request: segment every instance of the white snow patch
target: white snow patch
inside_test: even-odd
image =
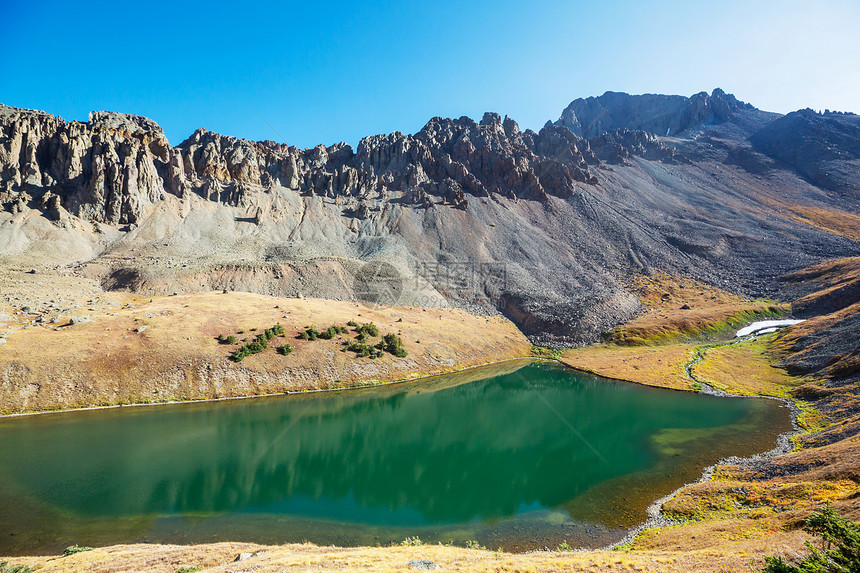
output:
[[[803,320],[793,319],[785,319],[781,320],[757,321],[737,331],[735,337],[741,337],[753,334],[758,335],[777,331],[781,328],[803,322]]]

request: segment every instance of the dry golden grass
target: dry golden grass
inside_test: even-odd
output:
[[[732,345],[709,348],[703,351],[703,359],[692,367],[692,372],[696,377],[716,388],[730,393],[749,396],[756,395],[764,395],[788,397],[791,390],[803,383],[802,379],[790,375],[783,369],[775,365],[776,360],[772,355],[770,346],[776,334],[771,334],[749,341],[740,342]]]
[[[664,504],[664,513],[676,519],[741,518],[746,517],[758,519],[764,516],[772,516],[794,510],[808,510],[847,499],[858,490],[856,484],[849,479],[812,481],[799,481],[791,478],[754,481],[736,479],[731,474],[714,480],[693,484],[686,487]],[[784,517],[795,519],[796,515]]]
[[[802,553],[806,536],[798,526],[816,505],[826,502],[853,519],[860,517],[859,495],[860,439],[850,438],[782,456],[770,462],[783,477],[762,481],[752,469],[722,465],[714,480],[688,486],[664,506],[673,515],[690,519],[681,525],[645,530],[625,551],[551,552],[516,554],[438,546],[359,548],[320,547],[308,544],[267,547],[235,543],[188,546],[144,545],[113,546],[66,557],[26,557],[9,559],[10,563],[40,566],[39,571],[150,571],[174,573],[181,567],[201,565],[204,571],[230,572],[335,571],[408,571],[411,559],[429,559],[448,571],[693,571],[718,572],[746,570],[761,564],[765,555]],[[90,346],[71,338],[66,348],[50,338],[59,333],[34,329],[9,336],[8,348],[15,348],[20,360],[28,352],[15,339],[42,345],[55,356],[64,353],[80,358],[80,352],[99,350],[103,356],[89,359],[87,370],[105,375],[115,369],[137,372],[122,360],[110,364],[104,346],[140,357],[137,368],[151,367],[139,334],[158,337],[154,343],[161,353],[190,341],[201,350],[191,358],[209,366],[214,356],[222,360],[227,350],[210,339],[233,328],[265,327],[287,309],[291,318],[279,321],[293,330],[312,323],[321,328],[332,322],[347,320],[359,311],[348,303],[309,300],[274,302],[283,308],[272,311],[273,298],[251,296],[210,294],[183,301],[183,297],[166,297],[154,300],[131,298],[133,309],[106,310],[92,323],[70,328],[90,329]],[[605,345],[565,351],[560,359],[566,364],[606,376],[667,388],[690,389],[693,383],[685,375],[684,366],[694,355],[696,345],[676,342],[679,333],[699,332],[724,325],[739,314],[770,310],[764,305],[705,290],[686,280],[683,290],[661,280],[638,288],[650,312],[631,323],[642,342],[676,339],[675,343],[644,346]],[[401,328],[412,358],[411,336],[421,336],[421,345],[432,342],[441,354],[424,360],[422,368],[439,367],[440,362],[484,359],[490,353],[520,355],[526,351],[526,341],[502,322],[488,330],[486,320],[444,311],[413,309],[361,310],[363,320],[374,320],[382,329]],[[767,339],[709,350],[694,372],[735,393],[784,395],[799,382],[772,366],[776,358]],[[337,373],[339,355],[327,355],[317,343],[292,343],[298,348],[291,357],[305,351],[302,367],[312,371],[326,360]],[[257,372],[284,366],[277,355],[261,355],[227,367]],[[129,333],[140,313],[153,314],[152,308],[164,313],[149,319],[144,333]],[[467,329],[471,337],[479,333],[485,340],[448,340],[457,329]],[[265,551],[248,561],[233,563],[238,552]],[[849,437],[860,418],[843,421]],[[677,308],[685,303],[700,310],[697,315]],[[825,322],[800,324],[803,328],[822,328]],[[391,323],[398,312],[404,323]],[[663,291],[669,291],[670,301],[662,301]],[[682,299],[688,289],[697,293]]]
[[[632,278],[628,286],[639,298],[646,310],[642,315],[612,331],[608,337],[609,343],[564,351],[560,360],[569,366],[610,378],[625,380],[658,387],[686,390],[694,389],[694,382],[686,375],[685,366],[695,355],[697,338],[700,343],[708,333],[724,338],[731,335],[731,325],[750,320],[759,315],[777,314],[786,310],[785,305],[775,305],[769,301],[752,301],[690,279],[678,279],[659,273],[653,277],[637,276]]]
[[[80,313],[90,315],[92,322],[69,326],[66,318],[57,325],[28,325],[17,316],[0,357],[0,413],[121,404],[219,398],[347,387],[359,381],[372,384],[444,372],[530,354],[531,345],[512,323],[500,317],[481,317],[451,309],[403,307],[367,307],[357,303],[315,299],[286,299],[246,293],[203,293],[148,298],[124,293],[111,293],[109,302]],[[308,325],[323,330],[334,323],[343,326],[349,321],[374,322],[382,333],[399,333],[409,354],[405,359],[386,354],[376,360],[341,351],[343,342],[356,336],[352,333],[329,340],[305,341],[294,338]],[[218,344],[218,334],[249,338],[278,323],[286,329],[286,337],[273,339],[268,350],[235,363],[227,359],[235,346]],[[274,347],[289,342],[295,351],[284,357]]]
[[[787,312],[789,307],[764,300],[750,300],[688,278],[673,277],[660,273],[653,276],[633,276],[627,285],[628,289],[638,296],[645,309],[643,314],[631,321],[612,330],[608,335],[607,341],[620,344],[638,345],[672,342],[685,338],[692,338],[724,332],[734,324],[746,321],[758,316],[771,316]]]
[[[807,224],[838,235],[844,236],[855,241],[860,241],[860,216],[842,211],[833,209],[821,208],[798,205],[790,207],[797,215],[796,219]]]
[[[671,344],[658,346],[631,346],[601,345],[565,350],[560,358],[561,362],[574,368],[610,378],[629,381],[651,386],[684,390],[693,389],[693,382],[686,374],[684,366],[694,357],[696,345],[690,344]]]
[[[726,551],[724,547],[715,548],[706,543],[700,548],[687,551],[664,549],[641,551],[540,552],[517,554],[434,545],[375,548],[360,547],[356,548],[321,547],[310,544],[294,544],[266,547],[247,544],[226,543],[192,546],[146,545],[121,545],[80,553],[67,557],[27,557],[10,559],[10,565],[24,564],[39,567],[39,573],[69,573],[83,571],[102,573],[145,571],[156,573],[175,573],[179,568],[201,565],[204,572],[228,573],[233,572],[280,573],[286,571],[358,571],[369,573],[416,570],[408,565],[413,560],[430,560],[442,570],[464,572],[598,572],[602,571],[667,573],[696,571],[713,572],[745,570],[750,563],[762,563],[763,556],[773,552],[760,537],[736,540],[730,544],[736,551]],[[776,542],[793,550],[800,547],[804,535],[796,533],[775,532]],[[671,529],[656,532],[657,543],[677,540]],[[239,552],[263,552],[245,561],[233,562]]]

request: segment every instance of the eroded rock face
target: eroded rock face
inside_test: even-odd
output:
[[[668,162],[690,162],[677,152],[676,149],[665,144],[654,134],[640,130],[619,129],[591,138],[589,143],[595,154],[600,160],[616,164],[623,164],[633,156],[640,156],[647,159]]]
[[[617,92],[607,92],[600,96],[574,100],[563,112],[556,124],[567,127],[575,134],[589,139],[619,129],[647,131],[661,136],[676,135],[694,126],[725,121],[729,120],[737,109],[752,109],[751,105],[745,103],[717,88],[709,95],[704,91],[689,97],[653,94],[633,95]]]
[[[369,197],[388,198],[392,191],[402,192],[410,203],[424,207],[439,203],[466,210],[469,196],[488,196],[492,194],[540,199],[548,195],[563,197],[571,195],[577,184],[594,184],[598,180],[588,168],[600,163],[587,144],[565,128],[549,125],[538,133],[528,130],[522,133],[514,121],[488,112],[479,124],[466,117],[457,120],[434,118],[416,135],[392,134],[363,138],[356,151],[344,143],[301,150],[269,141],[253,142],[200,129],[176,148],[170,145],[159,126],[148,118],[111,112],[92,112],[89,123],[69,122],[45,113],[6,107],[0,108],[0,174],[4,183],[2,201],[10,208],[22,202],[31,206],[35,198],[50,211],[60,207],[83,219],[110,224],[136,223],[146,207],[169,192],[180,197],[192,192],[209,200],[236,206],[247,204],[248,191],[282,187],[303,194],[360,200]]]
[[[164,180],[170,147],[161,129],[151,119],[109,112],[93,112],[88,123],[69,122],[42,112],[4,107],[0,109],[0,179],[3,185],[0,200],[7,205],[27,203],[44,210],[47,215],[59,219],[61,207],[72,214],[88,220],[113,224],[136,223],[145,206],[159,200],[165,191]]]

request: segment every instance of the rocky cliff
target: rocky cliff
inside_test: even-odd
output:
[[[637,96],[616,92],[606,92],[602,96],[576,99],[563,111],[559,120],[554,124],[566,127],[580,137],[590,138],[619,129],[647,131],[662,136],[676,135],[690,128],[704,124],[711,124],[730,120],[736,111],[755,109],[751,106],[717,88],[709,95],[704,91],[689,97],[670,95],[648,94]]]
[[[510,316],[535,341],[572,344],[595,340],[602,332],[639,312],[638,299],[623,286],[631,273],[648,274],[657,270],[693,277],[754,296],[775,293],[775,277],[830,256],[857,254],[858,243],[797,217],[796,203],[830,214],[844,212],[844,187],[821,187],[769,147],[746,139],[776,118],[717,90],[691,97],[606,95],[573,102],[559,121],[536,131],[521,130],[512,119],[488,112],[481,120],[433,118],[415,135],[395,133],[364,138],[355,149],[345,144],[302,149],[269,141],[252,142],[200,129],[180,145],[171,146],[156,122],[138,116],[94,111],[87,122],[69,122],[42,112],[0,106],[0,254],[8,265],[70,265],[74,271],[102,279],[103,286],[156,293],[218,289],[339,299],[368,299],[367,263],[374,263],[370,302],[454,306]]]
[[[466,117],[456,120],[434,118],[415,136],[398,133],[363,138],[356,151],[345,143],[302,150],[268,141],[252,142],[199,129],[178,147],[171,147],[157,123],[138,116],[107,112],[92,112],[89,123],[67,122],[44,113],[0,106],[0,164],[2,168],[3,202],[16,210],[28,206],[44,207],[55,216],[59,207],[80,218],[110,224],[136,224],[148,206],[163,198],[166,192],[181,198],[192,191],[205,199],[234,206],[246,204],[252,190],[268,191],[276,186],[305,194],[338,199],[362,212],[359,201],[368,197],[393,198],[392,191],[398,191],[406,201],[419,205],[444,204],[464,209],[469,203],[465,195],[541,199],[549,195],[564,197],[571,195],[577,182],[592,184],[598,182],[588,167],[599,163],[587,144],[564,129],[549,125],[537,133],[520,131],[515,121],[488,112],[479,124]]]

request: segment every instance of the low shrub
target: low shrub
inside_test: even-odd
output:
[[[299,334],[298,338],[305,340],[310,340],[312,341],[317,340],[321,333],[313,327],[308,327],[306,330]]]
[[[277,348],[277,352],[285,356],[289,354],[293,351],[293,347],[289,344],[285,344]]]
[[[548,358],[553,359],[559,359],[562,353],[562,350],[558,348],[552,348],[533,345],[531,349],[531,353],[535,356]]]
[[[332,325],[327,329],[319,334],[319,338],[325,339],[329,339],[333,338],[342,332],[346,332],[347,330],[346,328],[340,327],[336,325]]]
[[[765,557],[766,566],[760,570],[764,573],[837,573],[852,571],[860,571],[860,526],[852,521],[842,517],[827,506],[820,512],[816,511],[805,521],[804,532],[823,538],[825,546],[823,551],[816,548],[807,540],[806,545],[811,553],[797,564],[787,563],[780,557]]]
[[[229,358],[235,362],[241,362],[245,357],[262,352],[268,348],[268,341],[273,338],[284,332],[283,327],[278,324],[271,328],[256,336],[253,341],[245,343],[231,354]]]
[[[403,346],[402,340],[398,335],[389,333],[384,336],[382,341],[383,349],[397,357],[404,358],[409,354]]]
[[[356,353],[358,357],[369,357],[373,359],[381,357],[383,353],[372,346],[356,341],[350,341],[344,350],[345,351],[351,351]]]
[[[225,337],[223,334],[219,334],[217,338],[218,342],[221,344],[229,345],[234,344],[238,341],[234,335],[230,335]]]
[[[370,336],[379,336],[379,331],[377,326],[372,322],[362,325],[361,329],[364,333]]]
[[[85,547],[74,545],[66,548],[63,553],[64,556],[67,556],[82,552],[88,551],[92,551],[94,549],[91,547]]]

